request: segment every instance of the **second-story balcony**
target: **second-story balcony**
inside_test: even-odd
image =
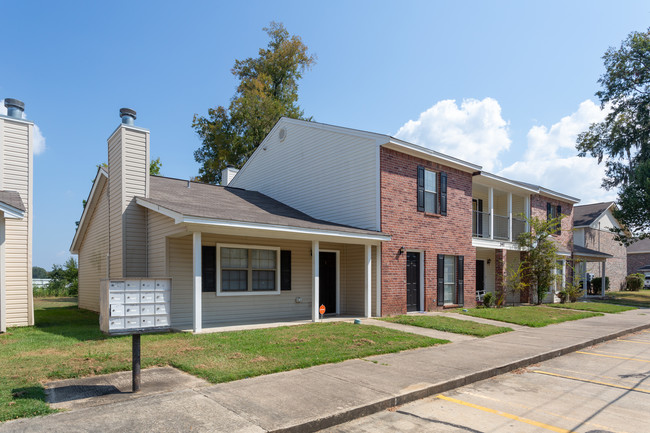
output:
[[[491,186],[482,185],[474,183],[473,188],[473,216],[472,223],[473,237],[477,238],[511,242],[516,242],[519,235],[530,229],[523,215],[528,215],[529,197],[497,189]]]

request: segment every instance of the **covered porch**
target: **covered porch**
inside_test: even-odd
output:
[[[574,245],[573,258],[576,268],[577,277],[582,283],[584,293],[584,297],[604,297],[606,289],[606,259],[614,257],[612,255],[577,245]],[[591,283],[592,277],[588,271],[594,268],[595,264],[600,271],[601,282],[600,287],[594,287]]]

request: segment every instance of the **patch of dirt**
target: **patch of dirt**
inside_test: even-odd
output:
[[[243,354],[238,352],[235,352],[231,354],[226,358],[231,359],[240,359],[244,358],[244,356]]]
[[[372,345],[376,344],[376,342],[372,340],[365,338],[360,338],[362,339],[358,339],[354,340],[354,345],[357,346]]]
[[[265,362],[269,359],[263,356],[259,356],[250,360],[252,361],[250,362]]]
[[[293,343],[297,343],[295,342],[302,343],[306,342],[309,340],[302,338],[294,337],[289,340],[289,341]]]

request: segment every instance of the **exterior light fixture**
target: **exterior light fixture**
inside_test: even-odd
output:
[[[404,254],[405,250],[405,247],[404,246],[400,247],[400,248],[398,252],[398,255],[400,255]]]

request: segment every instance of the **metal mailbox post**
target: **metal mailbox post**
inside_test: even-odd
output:
[[[140,335],[146,333],[167,332],[171,330],[171,292],[172,282],[171,278],[131,278],[125,279],[101,280],[100,291],[100,330],[108,335],[132,335],[132,383],[133,393],[140,390]]]

